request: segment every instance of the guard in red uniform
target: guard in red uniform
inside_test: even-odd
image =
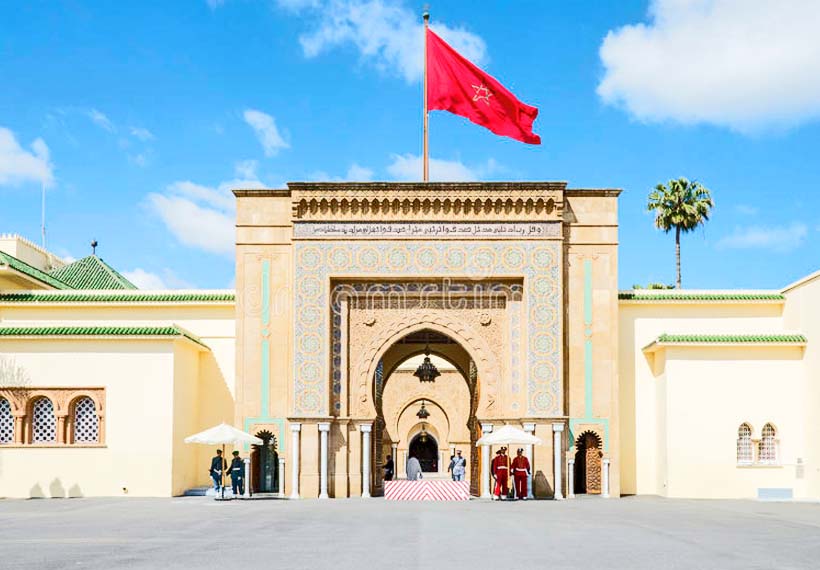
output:
[[[516,457],[512,460],[511,469],[513,477],[516,497],[518,499],[527,499],[527,483],[528,475],[530,472],[530,465],[527,457],[523,456],[523,449],[518,448]]]
[[[506,448],[502,447],[498,452],[492,463],[492,473],[496,481],[494,492],[494,496],[498,499],[506,499],[509,491],[508,486],[509,464],[509,459],[506,454]]]

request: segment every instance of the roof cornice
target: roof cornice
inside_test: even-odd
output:
[[[187,305],[233,305],[235,301],[235,290],[197,290],[153,291],[131,290],[83,290],[81,291],[19,291],[0,293],[0,305],[34,304],[38,305],[93,304],[118,305],[126,304],[151,305],[182,304]]]

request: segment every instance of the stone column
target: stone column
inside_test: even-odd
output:
[[[371,438],[372,424],[362,424],[361,429],[363,438],[362,443],[362,498],[368,498],[371,496],[370,491],[371,452]]]
[[[328,499],[328,434],[330,427],[330,423],[325,422],[317,424],[320,435],[320,488],[319,499]]]
[[[60,444],[64,444],[70,441],[70,434],[66,434],[67,413],[57,415],[56,439],[56,443]]]
[[[25,425],[24,420],[25,416],[24,413],[14,413],[13,420],[14,418],[14,443],[20,445],[27,441],[25,432]]]
[[[530,465],[530,471],[527,478],[527,499],[534,499],[532,473],[534,465],[533,456],[533,445],[531,443],[525,447],[525,453]],[[523,426],[524,431],[531,435],[534,435],[535,427],[535,423],[524,423]]]
[[[484,444],[481,448],[481,484],[482,488],[480,497],[486,499],[491,498],[490,459],[490,446]],[[481,424],[482,436],[486,435],[492,432],[494,426],[490,423]]]
[[[574,490],[575,460],[571,458],[567,463],[567,477],[568,485],[567,498],[575,498]]]
[[[406,479],[406,470],[408,458],[408,453],[405,449],[402,454],[403,458],[402,459],[402,474]]]
[[[278,461],[279,466],[278,473],[278,496],[281,498],[285,498],[285,458],[280,457]]]
[[[398,443],[393,443],[391,447],[392,452],[392,456],[394,464],[394,477],[393,475],[394,480],[398,479],[399,471],[399,466],[400,464],[398,456]]]
[[[564,425],[561,423],[553,423],[552,425],[554,438],[553,442],[554,460],[554,500],[563,500],[562,489],[562,476],[561,472],[563,451],[562,448],[562,433],[564,430]]]
[[[300,499],[299,490],[300,462],[299,460],[301,423],[292,423],[290,426],[292,438],[291,445],[291,490],[290,499]]]
[[[444,456],[445,458],[444,451],[439,450],[439,456],[438,473],[441,474],[445,473]]]
[[[243,498],[248,499],[250,498],[251,475],[250,470],[250,458],[244,458],[244,485]]]
[[[609,491],[609,476],[610,458],[604,458],[602,462],[602,491],[601,495],[603,498],[607,498],[610,496]]]

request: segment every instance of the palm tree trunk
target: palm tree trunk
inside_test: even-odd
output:
[[[676,265],[676,288],[681,290],[681,268],[680,245],[680,227],[676,227],[675,241]]]

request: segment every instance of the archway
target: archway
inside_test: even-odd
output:
[[[439,471],[439,448],[438,443],[434,437],[428,434],[418,434],[411,439],[409,446],[409,457],[416,457],[421,465],[422,472],[429,473],[434,473]]]
[[[456,340],[438,331],[422,329],[397,338],[383,353],[373,383],[373,398],[377,415],[373,430],[375,463],[380,467],[388,453],[395,458],[397,478],[404,478],[407,458],[415,454],[425,473],[438,473],[437,477],[447,477],[446,467],[454,449],[461,449],[468,462],[477,457],[474,444],[479,435],[475,418],[478,394],[475,366],[467,350]],[[422,382],[414,373],[425,357],[425,351],[442,374],[431,382]],[[377,490],[381,482],[382,470],[377,467],[373,474]],[[468,470],[468,478],[478,486],[478,463],[474,474]]]
[[[574,494],[601,494],[602,453],[600,437],[592,431],[586,431],[579,435],[576,440]]]

